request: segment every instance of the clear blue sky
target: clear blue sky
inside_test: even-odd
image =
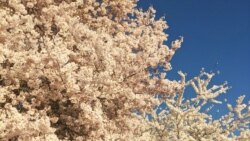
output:
[[[221,73],[215,76],[213,84],[218,84],[227,81],[232,88],[225,96],[219,97],[223,100],[226,96],[229,102],[234,104],[236,98],[240,95],[246,95],[245,103],[250,100],[250,0],[141,0],[139,3],[139,7],[145,8],[151,5],[157,10],[157,18],[158,18],[164,15],[170,28],[165,31],[171,36],[167,42],[168,46],[171,41],[175,39],[179,36],[184,36],[184,43],[181,49],[177,52],[172,61],[173,70],[168,74],[170,78],[176,79],[177,71],[181,70],[188,73],[188,79],[198,74],[202,67],[209,71],[213,70],[215,73],[218,69]],[[226,107],[222,105],[217,107],[221,110]],[[219,116],[220,113],[214,116]]]

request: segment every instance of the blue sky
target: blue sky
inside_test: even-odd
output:
[[[166,43],[168,45],[179,36],[184,36],[184,43],[182,47],[175,55],[172,61],[173,70],[168,73],[168,77],[171,79],[176,79],[178,69],[188,73],[188,79],[200,73],[199,72],[203,66],[208,71],[212,70],[215,72],[219,70],[220,74],[215,76],[212,82],[214,84],[219,84],[228,81],[230,87],[232,86],[228,93],[220,98],[221,99],[227,98],[230,103],[234,104],[237,97],[241,95],[246,95],[245,102],[247,103],[250,99],[250,0],[141,0],[139,3],[139,7],[145,8],[151,5],[157,10],[157,18],[158,18],[164,15],[169,26],[165,33],[170,34],[169,39]],[[224,105],[220,105],[216,107],[223,111]],[[218,116],[224,112],[221,112],[213,116]]]

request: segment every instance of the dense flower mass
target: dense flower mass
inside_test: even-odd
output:
[[[155,10],[151,7],[146,11],[137,8],[137,0],[0,0],[0,140],[37,141],[77,140],[76,141],[91,140],[133,140],[137,141],[162,140],[248,140],[250,135],[249,127],[250,117],[249,106],[242,103],[244,97],[240,97],[235,108],[228,104],[232,112],[218,120],[211,119],[208,114],[201,112],[200,108],[208,102],[221,103],[215,99],[220,94],[228,90],[227,84],[206,88],[213,75],[203,72],[200,76],[186,82],[184,74],[180,72],[181,81],[170,80],[166,79],[166,72],[171,70],[170,60],[181,45],[183,38],[173,41],[171,47],[162,44],[168,39],[164,31],[167,27],[166,23],[163,18],[155,19]],[[198,97],[187,101],[183,101],[184,88],[192,85]],[[155,114],[155,107],[161,103],[165,102],[169,109],[159,114]],[[145,119],[145,113],[149,113],[153,116],[152,120]],[[242,130],[238,136],[233,134],[237,130]],[[203,80],[204,75],[207,79]]]

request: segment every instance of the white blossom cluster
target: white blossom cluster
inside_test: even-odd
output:
[[[133,113],[134,108],[144,112],[150,112],[159,102],[154,98],[154,94],[158,92],[164,95],[174,95],[181,86],[177,81],[162,80],[158,78],[150,79],[148,69],[161,65],[167,70],[172,69],[169,62],[182,41],[182,39],[173,42],[173,47],[169,48],[162,43],[168,38],[163,30],[168,27],[163,19],[155,20],[155,11],[152,7],[145,12],[136,8],[137,0],[18,0],[0,0],[0,7],[0,109],[1,116],[0,123],[0,140],[16,139],[23,140],[38,140],[45,136],[45,140],[136,140],[146,140],[148,135],[142,135],[146,125]]]
[[[237,99],[237,103],[235,107],[229,104],[228,105],[229,113],[223,116],[219,119],[213,119],[212,115],[208,112],[213,108],[210,106],[206,106],[212,103],[217,104],[221,104],[222,102],[215,99],[219,97],[218,96],[226,92],[229,88],[226,84],[218,85],[214,85],[210,88],[208,88],[208,85],[214,75],[213,73],[207,73],[202,71],[200,75],[187,82],[185,80],[185,75],[181,72],[179,72],[180,76],[182,77],[183,91],[177,95],[166,99],[160,98],[158,99],[166,104],[166,108],[159,111],[159,106],[152,114],[152,121],[146,121],[152,126],[146,131],[155,136],[152,137],[153,140],[160,140],[175,141],[179,140],[198,141],[246,141],[250,140],[250,132],[249,128],[250,124],[250,104],[242,104],[245,96],[241,96]],[[196,94],[195,98],[188,99],[184,99],[183,95],[185,92],[184,88],[189,87],[187,86],[191,86],[194,90]]]

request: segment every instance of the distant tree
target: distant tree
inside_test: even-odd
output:
[[[239,97],[236,109],[229,105],[232,112],[220,120],[212,120],[208,114],[202,113],[200,109],[208,101],[218,103],[215,97],[229,89],[226,85],[217,86],[207,89],[208,84],[213,74],[201,73],[209,79],[202,80],[203,76],[198,77],[186,82],[184,74],[180,72],[182,80],[178,81],[166,79],[166,72],[171,70],[170,60],[183,41],[182,37],[172,42],[171,48],[163,44],[168,38],[164,31],[167,27],[166,23],[163,18],[155,19],[155,10],[151,7],[146,11],[136,8],[137,0],[0,0],[0,109],[0,140],[38,141],[76,140],[80,141],[87,140],[180,140],[216,140],[232,139],[247,140],[250,130],[246,130],[250,120],[249,106],[242,104],[243,97]],[[183,101],[184,88],[189,85],[193,86],[198,95],[193,99]],[[168,111],[156,114],[154,108],[163,101],[167,103]],[[244,129],[238,137],[233,136],[234,130]],[[153,117],[149,121],[144,115],[149,112]],[[240,113],[243,108],[248,108],[248,112]]]
[[[210,88],[208,87],[211,80],[215,73],[207,73],[202,70],[200,75],[188,81],[185,80],[185,75],[181,72],[179,72],[181,78],[181,83],[183,86],[183,91],[171,97],[163,98],[159,97],[160,101],[166,104],[166,108],[161,109],[160,105],[152,114],[153,116],[150,121],[146,120],[151,126],[148,130],[151,135],[155,135],[151,140],[160,140],[175,141],[179,140],[198,141],[246,141],[250,140],[250,132],[249,128],[250,120],[250,103],[246,104],[243,103],[245,96],[240,96],[236,101],[236,105],[234,108],[231,104],[227,104],[228,109],[229,113],[225,115],[220,118],[215,120],[209,112],[213,107],[210,103],[217,104],[221,104],[222,101],[215,100],[218,96],[226,92],[229,88],[226,83],[219,85],[214,85]],[[193,88],[196,94],[195,98],[184,99],[184,94],[185,88],[190,86]]]

